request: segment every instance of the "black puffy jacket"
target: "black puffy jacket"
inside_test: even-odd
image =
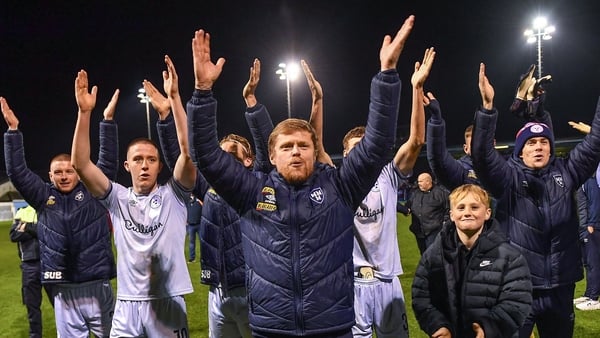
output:
[[[459,242],[454,222],[447,225],[429,248],[424,253],[418,265],[412,287],[412,306],[420,326],[429,336],[442,327],[448,328],[454,337],[468,338],[475,336],[471,327],[473,323],[479,323],[483,328],[486,338],[497,338],[518,337],[518,330],[531,310],[532,290],[528,266],[523,256],[507,242],[505,238],[495,230],[495,221],[488,221],[479,237],[471,250],[470,258],[462,276],[462,284],[458,291],[456,284],[461,278],[457,273]]]

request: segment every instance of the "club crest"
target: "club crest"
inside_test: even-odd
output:
[[[564,188],[564,181],[562,175],[558,174],[554,175],[553,176],[554,180],[556,184],[560,186],[562,188]]]
[[[323,203],[324,199],[324,192],[321,187],[320,187],[313,189],[310,193],[310,200],[316,203],[321,204]]]

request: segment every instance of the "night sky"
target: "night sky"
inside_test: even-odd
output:
[[[49,2],[5,1],[0,9],[0,95],[6,98],[20,120],[29,168],[47,172],[49,158],[55,154],[70,151],[77,110],[74,97],[73,84],[78,69],[87,69],[91,84],[100,87],[94,119],[100,121],[103,109],[116,87],[121,90],[116,116],[120,132],[121,161],[125,158],[125,146],[132,138],[146,135],[145,106],[135,97],[143,79],[148,79],[161,89],[165,54],[170,55],[178,71],[182,98],[187,101],[193,90],[191,43],[194,31],[201,28],[210,32],[213,60],[223,56],[227,63],[213,90],[218,101],[218,136],[234,133],[250,136],[243,115],[245,106],[241,93],[254,57],[261,59],[262,72],[256,97],[268,107],[275,124],[287,117],[286,86],[275,74],[279,63],[305,59],[324,88],[325,126],[324,144],[330,154],[340,154],[343,135],[351,128],[366,123],[371,77],[379,70],[379,50],[384,34],[395,34],[408,14],[416,15],[415,26],[397,66],[403,85],[398,130],[400,140],[407,135],[410,110],[410,79],[415,61],[421,59],[425,48],[434,46],[438,54],[425,88],[438,96],[448,128],[448,144],[461,146],[463,131],[481,102],[477,85],[479,62],[486,63],[488,76],[496,91],[495,104],[501,113],[497,139],[499,143],[513,141],[520,122],[508,112],[520,74],[538,59],[535,44],[527,44],[523,34],[537,14],[544,14],[557,29],[552,39],[543,43],[543,71],[555,79],[548,87],[547,107],[553,115],[557,139],[581,137],[566,124],[570,120],[590,122],[600,91],[600,23],[598,2],[573,0],[539,1],[291,1],[117,1],[58,2],[55,6]],[[292,116],[307,119],[310,112],[310,92],[302,74],[292,85]],[[97,153],[97,131],[92,129],[92,155]],[[151,125],[154,139],[157,114],[151,109]],[[118,179],[126,181],[127,175],[121,170]]]

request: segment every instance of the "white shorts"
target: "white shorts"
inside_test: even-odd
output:
[[[354,287],[355,293],[354,300],[355,318],[356,324],[352,327],[353,337],[372,337],[374,329],[378,338],[389,338],[393,337],[408,338],[409,336],[408,325],[404,295],[401,286],[399,278],[395,277],[387,281],[383,281],[376,278],[366,279],[355,277],[354,282]]]
[[[247,293],[245,287],[239,287],[225,292],[222,288],[211,286],[209,292],[208,302],[209,330],[209,338],[218,338],[222,337],[233,338],[252,338],[252,333],[249,326],[248,313]]]
[[[109,281],[98,280],[89,282],[68,284],[57,284],[53,285],[55,318],[58,337],[64,337],[85,338],[89,337],[91,332],[98,337],[108,337],[111,329],[111,325],[114,306],[114,300],[113,291]]]
[[[189,338],[189,331],[187,323],[187,313],[185,301],[183,296],[174,296],[174,297],[143,301],[117,300],[114,313],[110,337],[164,337]]]

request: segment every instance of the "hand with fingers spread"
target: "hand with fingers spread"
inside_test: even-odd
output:
[[[116,89],[108,104],[104,110],[103,114],[104,120],[113,120],[115,111],[116,110],[116,106],[120,92],[119,89]]]
[[[149,98],[150,102],[154,109],[158,112],[160,120],[164,120],[169,115],[171,108],[168,98],[163,95],[159,91],[150,81],[144,79],[143,83],[143,87],[145,90],[146,94]]]
[[[482,99],[482,105],[484,109],[489,110],[493,109],[494,89],[490,83],[485,73],[485,64],[480,62],[479,77],[479,88]]]
[[[393,39],[390,35],[385,35],[380,51],[380,60],[381,66],[380,70],[384,71],[392,69],[396,69],[397,63],[403,49],[405,43],[411,31],[414,24],[414,16],[412,15],[407,18],[402,26]]]
[[[243,89],[243,96],[246,103],[247,107],[253,107],[257,104],[257,100],[255,94],[256,89],[258,85],[260,78],[260,70],[261,64],[259,59],[255,57],[253,65],[250,69],[250,73],[248,82],[246,84]]]
[[[435,52],[433,47],[431,47],[427,49],[426,48],[423,59],[421,63],[415,62],[414,72],[411,78],[411,84],[416,88],[422,88],[429,74],[435,59],[436,52]]]
[[[75,82],[75,94],[76,100],[80,113],[91,113],[91,112],[95,106],[98,88],[94,85],[91,89],[91,93],[89,90],[88,76],[86,70],[80,70],[77,75]]]
[[[0,97],[0,106],[4,119],[8,126],[9,131],[10,130],[17,130],[18,128],[19,121],[13,111],[9,106],[8,102],[7,101],[4,97]]]
[[[202,30],[197,30],[192,41],[192,47],[195,81],[195,89],[202,90],[211,90],[214,83],[219,77],[225,62],[225,58],[219,58],[216,64],[211,62],[210,47],[210,34]]]

